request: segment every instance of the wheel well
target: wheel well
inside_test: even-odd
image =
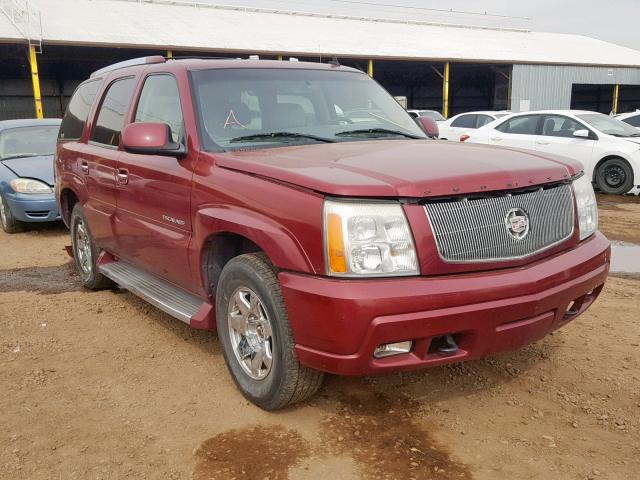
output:
[[[592,182],[596,183],[596,176],[598,171],[602,164],[608,160],[613,159],[619,159],[623,161],[628,165],[631,170],[632,175],[632,177],[634,173],[632,167],[626,159],[617,155],[610,155],[601,159],[596,165],[593,171],[592,178]],[[634,180],[634,186],[635,184],[635,178]]]
[[[79,200],[76,194],[70,189],[66,189],[61,192],[60,197],[61,212],[60,212],[64,222],[68,226],[72,211],[75,205]]]
[[[213,296],[215,294],[219,277],[225,265],[232,259],[237,256],[248,253],[262,252],[262,249],[252,241],[243,236],[231,233],[220,233],[208,239],[203,246],[202,266],[204,278],[209,291]]]

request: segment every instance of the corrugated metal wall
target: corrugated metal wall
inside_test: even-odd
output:
[[[640,68],[620,68],[532,65],[515,64],[513,67],[511,105],[512,111],[548,109],[569,109],[571,104],[572,84],[601,84],[640,85]]]

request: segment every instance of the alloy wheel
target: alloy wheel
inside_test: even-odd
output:
[[[228,316],[228,326],[230,342],[236,358],[245,373],[255,380],[261,380],[267,377],[272,368],[273,360],[273,335],[271,323],[265,307],[257,294],[250,289],[241,286],[234,293],[229,301]]]
[[[91,241],[83,221],[79,221],[76,226],[75,237],[75,243],[77,259],[83,274],[87,275],[91,275],[92,271],[92,256]]]

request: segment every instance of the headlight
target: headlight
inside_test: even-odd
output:
[[[412,275],[418,275],[417,258],[411,232],[402,208],[399,204],[383,203],[363,203],[334,201],[326,200],[324,206],[324,239],[327,270],[330,275],[352,277],[366,276],[370,277]]]
[[[41,194],[52,193],[52,189],[46,184],[37,180],[22,178],[11,180],[10,185],[13,190],[18,193],[33,194]]]
[[[592,184],[587,175],[583,175],[573,182],[573,186],[575,194],[579,220],[580,241],[595,233],[598,227],[598,211],[596,199]]]

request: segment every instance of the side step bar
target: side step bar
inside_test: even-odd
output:
[[[153,275],[122,261],[113,261],[99,265],[99,271],[104,275],[112,280],[121,287],[144,299],[164,312],[190,325],[192,320],[204,305],[203,300]]]

